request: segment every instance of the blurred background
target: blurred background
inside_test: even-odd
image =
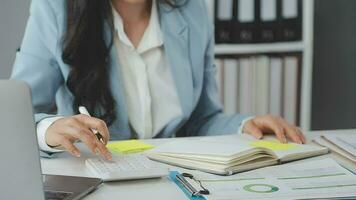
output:
[[[0,13],[0,22],[1,26],[0,31],[0,79],[5,79],[9,77],[11,73],[13,63],[17,49],[20,47],[26,24],[29,14],[29,8],[31,0],[1,0]]]
[[[271,113],[285,117],[290,122],[296,124],[307,130],[340,129],[356,128],[356,73],[356,1],[351,0],[206,0],[212,22],[215,26],[217,78],[220,91],[220,97],[226,113],[236,113],[262,114]],[[7,79],[10,75],[16,51],[20,46],[29,12],[30,0],[2,0],[0,10],[0,25],[0,79]]]

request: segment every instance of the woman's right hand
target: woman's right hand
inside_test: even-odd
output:
[[[105,146],[109,140],[109,132],[105,122],[102,120],[92,117],[86,115],[80,114],[73,116],[69,117],[60,119],[54,122],[47,130],[45,137],[46,142],[49,146],[56,147],[60,146],[65,148],[68,152],[77,157],[80,157],[81,154],[79,150],[73,143],[78,140],[82,141],[91,151],[95,155],[98,151],[106,160],[111,160],[112,158],[111,154]],[[103,138],[104,144],[100,141],[98,139],[90,129],[95,129],[101,134]]]

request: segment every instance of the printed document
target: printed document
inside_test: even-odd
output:
[[[209,190],[211,194],[205,196],[208,200],[212,199],[217,200],[250,199],[256,199],[260,200],[267,199],[302,199],[327,198],[356,197],[356,175],[350,172],[331,159],[327,158],[322,160],[310,161],[302,163],[292,163],[276,166],[268,167],[230,176],[222,176],[214,175],[198,172],[193,172],[195,178],[201,182],[203,186]]]

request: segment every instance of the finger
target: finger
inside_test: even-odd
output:
[[[65,136],[71,143],[74,143],[79,140],[79,139],[74,136],[73,135],[69,133],[67,126],[66,128],[62,128],[60,131],[61,135]]]
[[[104,144],[99,141],[97,141],[97,147],[100,153],[104,158],[108,160],[112,160],[112,156],[110,152],[106,147]]]
[[[59,140],[61,145],[62,146],[71,154],[76,157],[80,157],[81,155],[80,151],[74,146],[72,142],[70,142],[70,140],[64,136],[61,136],[61,139]]]
[[[261,139],[263,136],[263,134],[259,128],[251,121],[251,123],[247,123],[245,128],[245,132],[251,135],[257,139]]]
[[[111,153],[108,150],[103,143],[100,142],[96,137],[91,130],[90,130],[83,124],[79,122],[80,123],[74,124],[77,126],[72,128],[77,129],[76,133],[73,135],[78,138],[85,143],[94,154],[96,154],[98,150],[99,152],[105,159],[110,160],[112,159]]]
[[[104,140],[104,143],[107,144],[107,141],[108,143],[110,137],[108,129],[106,123],[102,120],[92,117],[90,117],[86,115],[80,115],[78,116],[80,120],[80,121],[88,127],[92,129],[94,129],[98,131],[102,136]]]
[[[109,131],[105,122],[102,120],[92,117],[90,117],[86,115],[77,115],[76,118],[82,123],[86,126],[91,129],[95,129],[96,130],[102,135],[105,145],[106,145],[110,138]]]
[[[301,139],[303,144],[307,143],[306,142],[305,136],[304,135],[299,127],[295,127],[297,132],[298,132],[298,134],[300,138]]]
[[[283,143],[287,143],[287,138],[286,140],[285,132],[283,127],[284,123],[283,125],[284,122],[277,122],[276,120],[270,119],[271,120],[266,120],[266,123],[270,130],[271,129],[273,131],[279,141]]]
[[[74,127],[70,127],[74,130],[71,130],[73,136],[79,139],[90,149],[93,154],[96,154],[97,152],[97,142],[96,144],[97,139],[93,133],[85,126],[80,124],[78,124]]]
[[[72,137],[72,141],[73,139],[73,138],[81,140],[84,144],[85,143],[88,148],[95,154],[96,152],[96,145],[93,139],[94,139],[94,134],[78,120],[75,118],[71,118],[67,120],[67,126],[64,126],[62,130],[60,131],[62,132],[68,137]]]
[[[299,134],[294,127],[294,126],[289,125],[285,127],[287,137],[291,139],[294,142],[300,144],[302,144],[302,140],[300,139]]]

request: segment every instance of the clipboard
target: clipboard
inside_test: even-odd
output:
[[[193,200],[206,200],[206,198],[202,195],[193,195],[191,191],[190,192],[188,187],[187,189],[187,186],[183,184],[181,180],[178,179],[178,176],[181,175],[179,172],[175,171],[170,171],[169,176],[169,177],[183,192],[188,198],[188,199]]]

